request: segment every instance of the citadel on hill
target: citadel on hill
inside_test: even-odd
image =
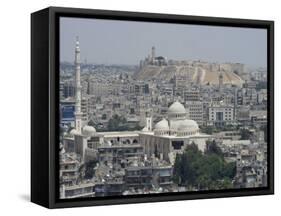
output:
[[[161,56],[156,56],[156,51],[155,47],[152,47],[151,54],[146,57],[145,59],[140,61],[140,67],[139,71],[135,75],[136,79],[145,80],[158,79],[163,80],[167,80],[172,79],[175,77],[184,81],[188,84],[215,85],[219,85],[220,80],[225,84],[235,85],[241,87],[244,82],[240,76],[238,75],[244,73],[244,65],[239,63],[211,63],[199,61],[191,61],[185,60],[181,61],[173,60],[169,60],[165,57]]]

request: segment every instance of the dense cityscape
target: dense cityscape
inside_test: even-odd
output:
[[[165,52],[158,55],[156,47],[152,46],[137,65],[116,65],[81,62],[79,40],[73,46],[74,63],[61,62],[60,69],[60,198],[65,199],[70,198],[111,196],[210,190],[249,188],[267,186],[267,68],[250,68],[243,64],[230,62],[224,63],[188,60],[167,59]]]

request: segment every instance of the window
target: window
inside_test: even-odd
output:
[[[184,144],[184,141],[172,141],[172,145],[175,150],[180,150]]]

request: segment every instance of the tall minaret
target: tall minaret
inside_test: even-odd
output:
[[[146,127],[148,131],[152,131],[152,116],[150,114],[146,113]]]
[[[77,36],[76,40],[75,55],[75,80],[76,86],[75,105],[75,125],[76,131],[80,134],[81,134],[82,122],[81,102],[81,91],[80,74],[80,50],[79,43],[79,39]]]
[[[219,75],[219,90],[221,91],[222,90],[223,82],[223,75],[221,72]]]
[[[156,47],[152,46],[152,50],[151,55],[153,61],[155,57],[155,48]]]

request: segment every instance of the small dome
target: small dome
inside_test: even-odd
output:
[[[169,130],[169,126],[168,122],[165,118],[163,119],[156,124],[155,126],[155,130]]]
[[[147,127],[144,127],[141,131],[145,132],[149,131]]]
[[[96,129],[92,126],[87,125],[83,127],[82,132],[83,130],[83,135],[88,136],[92,136],[96,133]]]
[[[175,102],[169,107],[167,112],[169,113],[167,114],[182,114],[186,113],[186,109],[185,108],[180,102],[177,101]]]
[[[76,135],[77,133],[78,135],[78,132],[75,128],[71,130],[69,134],[72,136]]]

